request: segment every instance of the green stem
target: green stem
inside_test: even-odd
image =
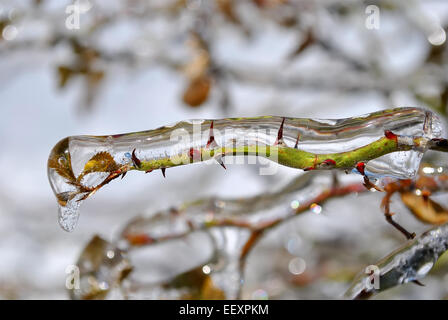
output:
[[[286,146],[281,144],[272,146],[247,146],[227,147],[201,148],[197,150],[193,150],[194,155],[187,153],[170,157],[147,160],[149,161],[142,160],[139,166],[132,166],[129,170],[150,171],[163,168],[172,167],[209,160],[215,157],[219,158],[227,156],[260,156],[274,161],[282,165],[300,169],[329,169],[333,168],[342,169],[350,169],[355,167],[359,163],[371,160],[393,152],[410,150],[419,147],[425,138],[419,137],[411,139],[407,139],[408,143],[403,143],[402,137],[393,135],[390,137],[383,137],[365,146],[349,151],[339,153],[317,154]]]

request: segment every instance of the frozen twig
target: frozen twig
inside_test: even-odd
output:
[[[48,162],[48,176],[60,207],[59,221],[64,230],[71,231],[77,223],[79,203],[93,194],[105,185],[130,171],[150,172],[160,169],[165,177],[167,168],[210,160],[214,160],[225,169],[224,159],[233,156],[255,156],[265,158],[279,164],[307,171],[336,169],[351,170],[364,176],[366,186],[373,187],[368,178],[387,175],[403,178],[411,178],[415,175],[422,155],[427,150],[447,151],[447,142],[440,137],[443,128],[436,116],[430,112],[415,108],[398,108],[373,113],[358,117],[336,120],[317,120],[268,116],[252,118],[234,118],[215,120],[185,121],[148,131],[106,136],[74,136],[63,139],[52,149]]]
[[[351,286],[345,294],[345,298],[356,299],[363,299],[368,298],[375,294],[379,293],[396,286],[411,282],[415,282],[420,285],[419,280],[423,279],[432,268],[438,259],[448,248],[448,224],[443,224],[432,229],[424,233],[415,239],[407,243],[384,258],[373,265],[368,269],[372,274],[362,271],[356,278]]]

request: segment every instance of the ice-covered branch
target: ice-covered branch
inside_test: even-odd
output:
[[[65,138],[56,144],[50,154],[48,162],[48,172],[49,180],[59,204],[59,221],[64,230],[72,231],[78,219],[78,208],[82,201],[119,176],[124,177],[128,171],[138,171],[149,172],[160,169],[165,177],[166,168],[210,160],[215,160],[225,168],[223,158],[234,156],[254,156],[261,157],[286,166],[306,170],[322,170],[335,169],[352,170],[363,175],[368,183],[368,176],[393,176],[399,178],[410,178],[414,176],[423,153],[429,149],[444,151],[448,150],[446,140],[441,139],[442,127],[437,117],[431,112],[415,108],[399,108],[372,113],[358,117],[336,120],[323,120],[292,118],[269,116],[250,118],[231,118],[227,119],[182,121],[173,125],[147,131],[105,136],[74,136]]]
[[[363,299],[371,297],[373,295],[391,288],[400,285],[410,282],[415,282],[419,285],[419,280],[423,279],[432,268],[438,259],[448,248],[448,224],[443,224],[424,233],[415,239],[407,243],[373,265],[368,270],[369,272],[362,271],[353,282],[353,283],[344,296],[351,299]]]

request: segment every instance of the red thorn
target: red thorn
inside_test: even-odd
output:
[[[165,171],[166,173],[166,168],[161,168],[162,174],[164,178],[166,178],[166,174]]]
[[[359,162],[356,166],[356,168],[358,171],[359,172],[364,176],[365,176],[365,163],[363,162]]]
[[[300,132],[299,131],[294,147],[296,149],[298,149],[298,145],[300,136]]]
[[[387,138],[393,140],[397,140],[398,136],[391,131],[390,130],[386,130],[384,133],[386,137]]]
[[[145,171],[145,173],[149,173],[153,171],[153,169]]]
[[[305,171],[315,170],[315,168],[313,167],[308,167],[303,169]]]
[[[209,134],[209,139],[206,145],[207,149],[214,141],[215,143],[215,140],[213,130],[214,121],[212,120],[211,122]]]
[[[122,174],[121,179],[123,179],[127,173],[127,171],[124,171]]]
[[[322,162],[322,163],[327,165],[330,166],[334,166],[336,165],[336,161],[332,159],[327,159]]]
[[[278,145],[281,141],[282,143],[283,137],[283,129],[285,120],[284,116],[282,122],[278,131],[278,135],[275,143],[274,144],[274,145]]]
[[[138,168],[142,167],[141,166],[141,162],[137,157],[135,154],[136,149],[134,148],[132,152],[132,154],[131,158],[133,162],[134,165]]]

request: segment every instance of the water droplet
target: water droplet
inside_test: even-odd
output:
[[[441,27],[439,26],[432,34],[428,36],[428,40],[431,44],[435,46],[439,46],[445,43],[446,39],[446,34],[445,30]]]
[[[322,210],[322,207],[319,205],[315,203],[313,203],[312,205],[311,203],[310,209],[313,213],[318,214],[320,214]]]
[[[10,41],[14,40],[17,36],[18,32],[18,30],[15,26],[11,25],[8,25],[3,29],[2,36],[5,40]]]
[[[211,270],[210,266],[206,265],[204,265],[202,269],[203,273],[208,275],[209,274],[211,273]]]
[[[303,248],[302,247],[303,241],[297,234],[289,239],[288,240],[286,244],[286,248],[290,254],[295,255],[299,253]]]
[[[305,271],[306,267],[306,263],[305,260],[299,257],[297,257],[290,260],[288,267],[289,270],[292,274],[297,275],[301,274]]]
[[[298,200],[294,200],[290,202],[292,203],[290,204],[292,209],[296,209],[299,208],[300,204]]]

